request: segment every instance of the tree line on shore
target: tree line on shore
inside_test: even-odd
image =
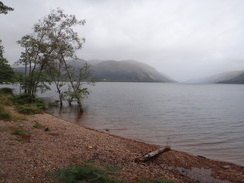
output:
[[[24,92],[32,97],[36,96],[37,91],[45,92],[45,91],[50,89],[50,84],[54,82],[59,98],[59,103],[62,108],[63,101],[67,101],[70,106],[72,102],[76,102],[79,107],[80,111],[83,111],[82,101],[89,93],[87,88],[83,87],[84,83],[92,85],[94,82],[91,74],[89,71],[89,65],[85,63],[79,68],[74,68],[67,63],[71,60],[79,61],[76,52],[82,48],[85,41],[85,38],[80,38],[77,32],[72,29],[76,26],[85,24],[85,20],[79,20],[73,15],[64,14],[64,10],[58,8],[53,10],[46,16],[38,21],[38,23],[34,24],[32,33],[25,35],[19,40],[17,42],[23,49],[19,60],[15,64],[24,68],[24,72],[15,72],[8,63],[7,59],[4,56],[4,47],[2,46],[2,42],[0,39],[0,83],[19,83]],[[5,5],[1,7],[1,0],[0,2],[0,14],[7,14],[8,10],[12,12],[13,8],[7,9]]]

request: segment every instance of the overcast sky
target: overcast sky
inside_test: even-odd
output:
[[[238,70],[244,70],[244,0],[41,0],[2,0],[3,3],[14,8],[14,12],[10,12],[6,15],[0,14],[0,37],[3,41],[3,45],[5,48],[5,56],[11,64],[18,60],[20,55],[21,47],[15,43],[23,36],[32,32],[33,25],[40,19],[48,14],[50,10],[59,7],[64,10],[68,14],[75,14],[78,19],[85,19],[87,23],[83,26],[76,28],[80,36],[86,38],[86,42],[82,50],[77,53],[80,58],[88,60],[91,59],[111,59],[115,60],[134,59],[148,64],[154,67],[159,71],[166,74],[179,81],[183,81],[194,78],[199,78],[227,71]]]

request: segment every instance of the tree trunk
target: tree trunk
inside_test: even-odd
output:
[[[172,149],[168,146],[164,147],[163,147],[157,150],[151,152],[147,154],[142,157],[136,158],[135,161],[138,162],[142,161],[145,162],[152,159],[156,157],[162,153],[166,152],[171,150]]]
[[[84,111],[83,108],[81,101],[78,99],[77,98],[77,103],[79,107],[80,112],[83,112]]]

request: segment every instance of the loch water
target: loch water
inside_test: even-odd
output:
[[[137,83],[115,82],[101,82],[89,87],[91,93],[84,103],[85,109],[83,113],[79,113],[75,107],[71,108],[65,108],[60,112],[57,107],[52,109],[53,114],[67,120],[84,126],[120,136],[144,142],[163,146],[170,145],[173,149],[187,152],[194,155],[198,155],[217,160],[232,162],[244,166],[244,85],[226,84],[190,84],[168,83]],[[41,95],[42,96],[57,99],[57,94],[54,89]]]
[[[170,145],[173,149],[187,152],[194,155],[198,155],[213,159],[232,162],[240,165],[244,165],[244,85],[216,84],[190,84],[168,83],[143,83],[103,82],[89,88],[91,93],[84,103],[85,107],[84,113],[78,113],[76,108],[66,108],[62,111],[54,110],[54,114],[68,120],[84,126],[139,141],[163,146]],[[45,94],[50,97],[53,94]]]

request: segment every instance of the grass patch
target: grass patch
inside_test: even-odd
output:
[[[24,114],[31,115],[36,114],[43,113],[43,110],[38,107],[37,105],[33,104],[34,105],[30,104],[26,104],[22,105],[17,105],[16,108],[19,113]]]
[[[43,124],[42,126],[39,122],[34,122],[36,123],[32,126],[35,128],[39,128],[37,129],[43,128]]]
[[[50,128],[44,126],[38,122],[36,121],[34,125],[32,126],[35,128],[39,129],[43,129],[45,132],[49,132],[50,130]]]
[[[26,120],[26,116],[23,114],[18,113],[15,108],[14,106],[5,106],[5,109],[10,113],[12,117],[12,121],[22,121]]]
[[[110,178],[111,172],[106,169],[106,167],[98,168],[95,163],[91,162],[82,162],[82,165],[71,165],[66,168],[58,170],[57,172],[53,173],[47,173],[47,176],[51,177],[51,179],[58,182],[71,183],[79,183],[77,182],[86,183],[123,183],[125,182],[121,180],[117,180]]]
[[[16,135],[18,137],[14,140],[17,140],[19,142],[24,142],[22,141],[29,142],[30,142],[30,133],[22,128],[23,127],[12,127],[11,133],[12,135]]]
[[[7,110],[6,109],[3,105],[0,104],[0,120],[11,121],[13,118],[14,117],[10,114],[12,113]]]
[[[122,180],[115,179],[116,175],[116,171],[118,173],[119,169],[115,167],[109,165],[99,166],[94,162],[87,161],[83,161],[81,162],[76,159],[73,160],[77,163],[73,165],[69,165],[67,168],[61,169],[53,173],[47,173],[46,175],[56,182],[69,183],[126,183]],[[145,179],[135,182],[136,183],[173,183],[173,182],[169,180],[153,179]]]
[[[21,137],[17,137],[15,140],[19,142],[23,142],[25,139]]]
[[[8,106],[12,104],[10,97],[13,95],[12,90],[13,89],[7,88],[1,88],[0,91],[0,102],[1,100],[0,109],[0,120],[11,121],[13,118],[12,114],[11,113],[11,112],[6,109],[6,106]]]
[[[44,104],[43,100],[39,99],[27,94],[13,95],[12,90],[13,89],[7,88],[3,88],[1,89],[0,90],[0,102],[1,100],[0,109],[0,120],[10,121],[15,120],[26,120],[25,116],[21,115],[19,115],[19,113],[23,114],[28,114],[28,115],[32,114],[43,113],[44,108]],[[13,104],[15,105],[16,109],[16,110],[12,109]],[[17,110],[18,114],[16,111]]]
[[[28,94],[21,94],[12,97],[12,100],[16,106],[17,111],[20,113],[30,115],[34,114],[43,113],[44,107],[44,101],[42,99],[38,98],[36,98]]]
[[[11,98],[13,95],[12,89],[8,88],[1,88],[0,91],[0,100],[2,105],[12,105],[12,101]]]
[[[21,129],[23,128],[17,127],[13,129],[12,128],[11,134],[16,135],[20,135],[18,136],[25,135],[26,134],[25,130]]]

